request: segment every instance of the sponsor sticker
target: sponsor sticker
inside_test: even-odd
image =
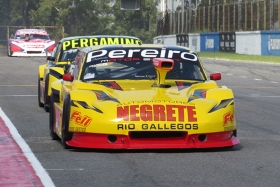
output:
[[[143,125],[142,123],[140,128],[143,130],[198,130],[198,124],[190,124],[176,123],[178,124],[173,123],[167,124],[168,123],[163,124],[159,124],[151,123],[153,124],[145,123]],[[117,130],[134,130],[136,129],[136,125],[134,124],[118,124],[117,126]]]
[[[196,108],[195,106],[173,105],[168,105],[154,104],[152,105],[146,104],[142,105],[119,106],[117,108],[117,117],[118,119],[122,119],[124,121],[156,121],[177,122],[175,121],[184,122],[186,121],[191,122],[197,122],[196,112]]]
[[[223,125],[225,126],[229,123],[233,123],[234,119],[234,113],[229,112],[225,114],[224,113],[223,120]]]
[[[159,50],[157,49],[129,49],[125,50],[125,49],[104,50],[94,50],[88,53],[87,56],[87,61],[85,62],[90,62],[95,60],[97,58],[103,57],[107,57],[110,59],[131,59],[126,61],[129,61],[136,57],[140,57],[147,60],[147,59],[158,58],[167,58],[172,59],[176,57],[180,58],[180,59],[192,61],[197,61],[198,59],[196,55],[190,52],[177,50],[168,50],[165,48],[163,48]]]
[[[48,35],[46,31],[42,30],[32,29],[27,29],[25,30],[18,30],[16,34],[17,35],[34,34],[43,35]]]
[[[84,115],[81,115],[81,112],[75,111],[71,114],[71,116],[70,120],[75,122],[76,124],[81,126],[86,127],[91,123],[92,119],[92,118],[86,115],[82,116]]]
[[[123,44],[138,44],[142,42],[138,39],[130,38],[111,38],[113,37],[107,38],[98,38],[94,37],[92,38],[78,38],[70,40],[64,41],[62,45],[62,49],[65,50],[72,48],[86,47],[98,45],[106,45]]]

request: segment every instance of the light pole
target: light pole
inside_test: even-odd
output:
[[[192,14],[192,0],[188,0],[189,2],[189,32],[191,32],[191,28]]]

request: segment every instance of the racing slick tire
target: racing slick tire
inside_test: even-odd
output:
[[[49,79],[49,74],[46,75],[45,83],[44,98],[44,108],[46,112],[49,112],[49,106],[50,100],[50,96],[48,96]]]
[[[41,95],[40,82],[40,78],[38,78],[38,103],[39,107],[43,107],[44,105],[41,101],[40,99]]]
[[[236,138],[237,136],[237,130],[233,130],[233,134]]]
[[[58,140],[60,139],[58,135],[54,132],[54,125],[56,121],[55,117],[56,119],[54,104],[53,99],[51,94],[50,100],[49,113],[49,132],[52,140]]]
[[[10,45],[8,45],[7,50],[7,55],[8,57],[12,57],[12,54],[14,53],[12,53]]]
[[[62,146],[66,149],[72,148],[68,145],[67,144],[66,142],[72,139],[73,134],[69,132],[69,127],[70,111],[70,97],[71,96],[67,95],[64,100],[63,107],[62,124],[62,131],[61,140]]]

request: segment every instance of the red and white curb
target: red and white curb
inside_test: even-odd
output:
[[[55,186],[48,174],[41,164],[37,159],[33,153],[30,148],[24,140],[20,135],[17,130],[13,124],[0,107],[0,187],[53,187]]]

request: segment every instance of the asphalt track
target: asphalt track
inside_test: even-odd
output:
[[[152,150],[122,151],[86,150],[82,149],[76,150],[64,150],[59,142],[51,140],[48,133],[48,114],[43,109],[38,107],[37,98],[37,87],[38,65],[45,63],[45,58],[11,58],[4,56],[0,56],[0,106],[4,113],[18,131],[18,136],[22,137],[22,143],[26,143],[30,149],[29,154],[34,154],[34,160],[41,164],[31,164],[36,175],[43,181],[45,181],[40,172],[47,173],[52,181],[44,186],[71,187],[106,187],[110,186],[121,187],[127,186],[138,187],[181,187],[189,186],[210,187],[225,186],[230,187],[240,186],[244,187],[249,186],[259,187],[268,186],[279,186],[280,166],[280,151],[279,147],[280,139],[280,117],[279,113],[280,99],[280,65],[264,63],[251,63],[224,61],[212,59],[203,59],[204,65],[208,75],[215,72],[222,72],[222,80],[217,83],[231,87],[235,94],[236,116],[238,128],[238,134],[241,144],[231,149],[176,150]],[[6,170],[2,173],[13,173],[15,166],[7,167],[10,161],[0,161],[0,170]],[[4,152],[1,148],[0,156],[9,156],[14,149],[8,147]],[[0,187],[4,186],[5,179],[0,178]],[[0,137],[0,143],[6,140]],[[31,186],[36,186],[33,182]]]

